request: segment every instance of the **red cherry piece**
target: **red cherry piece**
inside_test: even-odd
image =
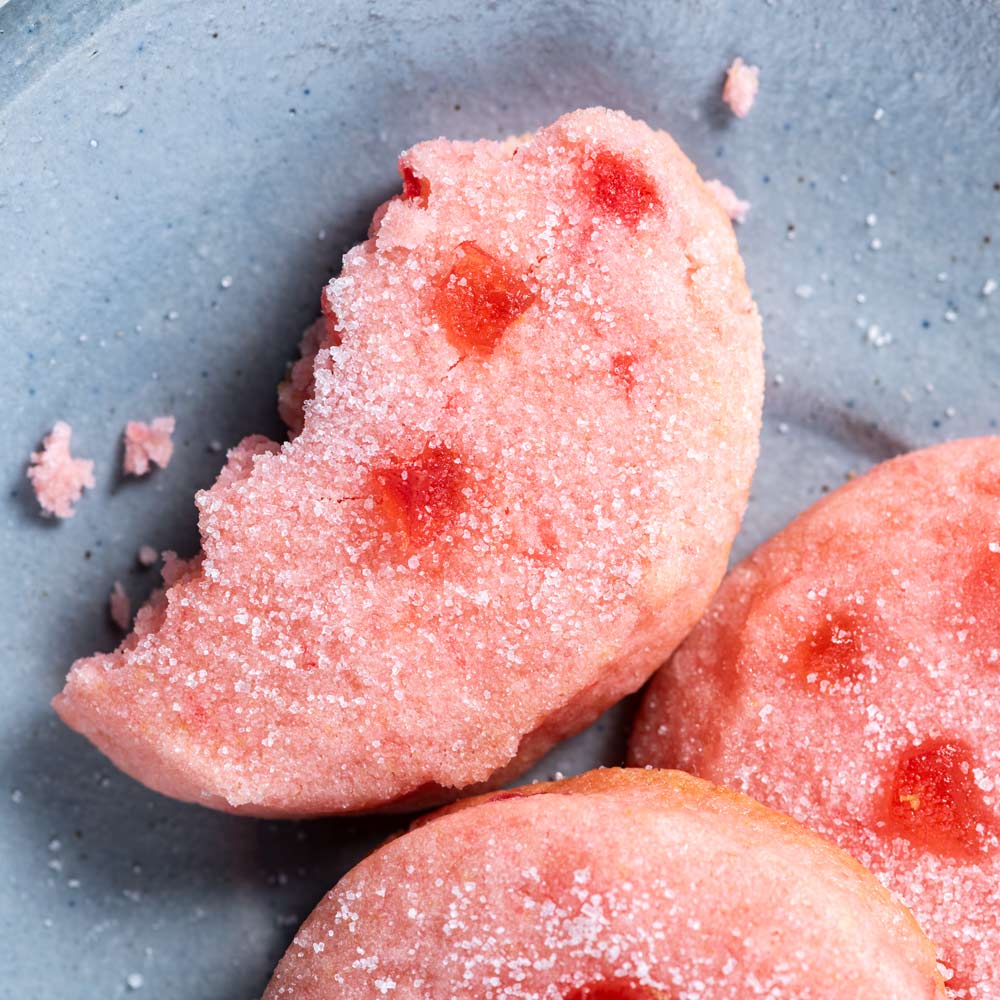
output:
[[[184,703],[181,712],[181,718],[185,727],[190,731],[205,731],[209,728],[210,722],[210,717],[209,713],[205,707],[189,700]]]
[[[591,983],[574,989],[564,996],[564,1000],[670,1000],[668,994],[663,991],[637,982],[631,979],[614,979]]]
[[[974,760],[971,750],[961,741],[937,740],[926,743],[904,755],[898,764],[892,787],[888,811],[890,832],[937,853],[959,856],[974,854],[981,850],[991,819],[974,776]]]
[[[945,979],[949,1000],[966,1000],[976,995],[972,991],[977,984],[962,973],[951,968],[947,955],[942,955],[939,960],[949,968],[951,974]],[[978,994],[984,996],[987,994]]]
[[[622,385],[628,395],[634,387],[636,380],[633,371],[635,363],[635,357],[629,353],[620,353],[613,356],[611,369],[613,377]]]
[[[425,178],[418,176],[410,166],[400,162],[399,169],[403,182],[402,200],[418,200],[422,205],[426,205],[430,192],[430,182]]]
[[[483,354],[491,353],[509,326],[525,312],[534,300],[535,295],[515,270],[473,242],[463,242],[456,250],[451,268],[435,290],[433,306],[450,343],[463,353],[473,351]]]
[[[799,644],[791,658],[791,664],[798,677],[807,682],[810,688],[817,686],[823,680],[833,683],[841,681],[855,681],[863,677],[866,672],[862,659],[864,652],[862,638],[862,623],[860,617],[850,610],[838,610],[825,616],[811,634]]]
[[[621,154],[601,149],[593,158],[589,167],[585,172],[585,184],[592,203],[603,212],[634,228],[649,211],[662,205],[655,183],[645,172]]]
[[[403,540],[407,548],[421,548],[435,539],[450,525],[463,506],[464,498],[465,471],[456,455],[448,447],[428,445],[420,455],[410,461],[397,463],[373,472],[375,505],[386,530]]]
[[[489,801],[492,802],[497,802],[522,798],[526,797],[525,793],[509,790],[499,792],[490,796]]]

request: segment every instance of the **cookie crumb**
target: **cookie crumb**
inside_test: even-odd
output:
[[[730,108],[733,114],[739,118],[744,118],[752,108],[759,88],[759,68],[745,63],[742,58],[736,57],[728,70],[722,94],[722,99]]]
[[[116,580],[109,596],[109,611],[111,619],[122,632],[128,631],[131,621],[131,606],[129,598],[120,582]]]
[[[43,512],[48,515],[63,518],[71,517],[75,513],[73,506],[80,498],[84,489],[94,487],[93,460],[73,458],[70,453],[72,427],[64,421],[58,421],[43,441],[42,448],[31,455],[29,468],[27,474]]]
[[[154,565],[158,559],[158,554],[155,548],[149,545],[142,545],[137,552],[137,561],[143,568],[148,568]]]
[[[175,427],[175,418],[170,415],[156,418],[148,424],[136,421],[128,421],[123,436],[124,443],[123,472],[128,475],[143,476],[149,472],[152,463],[166,469],[172,456],[173,444],[171,437]]]
[[[732,189],[718,179],[712,179],[704,182],[716,200],[732,221],[743,224],[751,208],[751,203],[739,198]]]

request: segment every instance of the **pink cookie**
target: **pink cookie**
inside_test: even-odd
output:
[[[742,58],[737,57],[728,69],[722,95],[722,99],[730,108],[733,114],[740,118],[745,118],[753,106],[759,87],[759,68],[745,63]]]
[[[672,139],[618,113],[594,109],[573,113],[525,142],[425,142],[403,156],[404,193],[378,210],[369,241],[351,251],[324,296],[325,327],[305,344],[306,357],[317,347],[311,380],[293,371],[284,410],[293,422],[300,404],[304,429],[284,447],[256,438],[235,448],[215,487],[198,496],[203,557],[171,587],[155,626],[123,649],[77,662],[56,709],[127,771],[165,793],[230,811],[290,816],[415,806],[510,777],[642,683],[697,619],[718,583],[743,509],[756,452],[762,389],[760,328],[730,225]]]
[[[829,835],[874,871],[909,904],[954,974],[948,982],[955,997],[995,1000],[1000,996],[1000,544],[1000,437],[959,441],[903,456],[846,485],[805,513],[730,573],[709,613],[652,683],[632,741],[632,761],[657,766],[677,766],[752,795]]]
[[[70,455],[71,425],[59,420],[45,439],[41,450],[32,454],[27,474],[40,505],[46,514],[62,518],[71,517],[75,513],[73,506],[81,497],[84,488],[93,488],[95,484],[93,473],[94,461],[74,458]]]
[[[175,426],[175,418],[171,416],[157,417],[148,424],[141,422],[131,421],[127,423],[123,436],[124,444],[123,473],[142,477],[149,472],[151,463],[166,468],[173,454],[173,443],[171,439]]]
[[[561,782],[531,786],[459,804],[423,820],[359,864],[323,899],[299,931],[265,992],[265,1000],[349,1000],[386,996],[398,1000],[750,1000],[936,1000],[944,995],[931,946],[907,911],[859,864],[797,823],[748,799],[678,772],[602,770]]]

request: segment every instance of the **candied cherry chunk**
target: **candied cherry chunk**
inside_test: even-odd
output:
[[[617,353],[612,359],[611,371],[615,380],[624,387],[627,394],[635,387],[636,380],[633,370],[635,363],[635,357],[629,353]]]
[[[425,546],[447,529],[462,508],[464,497],[465,472],[455,453],[443,445],[428,445],[420,455],[406,462],[395,462],[374,472],[374,499],[385,529],[402,539],[407,547],[418,548]]]
[[[935,740],[907,752],[897,765],[889,805],[889,824],[892,833],[937,853],[957,855],[973,855],[982,849],[985,834],[992,820],[975,780],[973,754],[965,744],[957,740]]]
[[[601,149],[593,157],[590,165],[585,172],[586,187],[591,200],[600,210],[633,227],[652,209],[662,204],[654,181],[641,169],[622,154]]]
[[[430,184],[428,180],[416,174],[412,167],[401,162],[399,168],[403,183],[402,200],[418,200],[422,205],[426,205],[430,192]]]
[[[613,979],[599,981],[575,988],[564,996],[563,1000],[671,1000],[667,993],[631,979]]]
[[[464,242],[457,247],[450,270],[435,288],[434,309],[450,343],[462,352],[474,351],[485,354],[492,352],[508,327],[524,313],[535,299],[534,294],[517,271],[473,242]]]
[[[862,677],[865,669],[861,661],[864,654],[862,639],[862,626],[858,616],[850,611],[837,610],[824,616],[810,635],[797,646],[792,657],[792,666],[800,679],[807,680],[811,677],[817,682],[823,680],[833,683],[846,680],[854,682]]]
[[[940,955],[940,961],[949,967],[950,975],[945,979],[948,996],[954,1000],[963,1000],[974,996],[972,990],[976,983],[968,977],[954,970],[951,966],[947,955]]]
[[[488,801],[492,803],[528,797],[524,793],[512,790],[510,791],[502,791],[491,795]]]

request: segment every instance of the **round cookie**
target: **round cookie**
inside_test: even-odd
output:
[[[832,838],[872,870],[909,905],[939,949],[952,997],[993,1000],[1000,995],[1000,553],[1000,437],[950,442],[889,461],[813,506],[729,573],[711,609],[650,686],[631,741],[631,760],[638,764],[679,767],[752,795]]]
[[[423,143],[402,156],[403,193],[378,210],[367,242],[351,251],[324,296],[325,324],[310,330],[280,400],[295,437],[281,447],[256,439],[239,445],[214,487],[198,495],[203,551],[121,649],[76,662],[55,708],[125,770],[159,791],[226,810],[286,817],[412,806],[506,780],[643,683],[702,613],[723,573],[755,463],[762,392],[761,329],[729,221],[671,138],[619,113],[593,109],[571,113],[527,140]]]
[[[767,1000],[926,1000],[944,996],[931,945],[908,913],[868,872],[841,851],[795,822],[742,796],[679,772],[603,770],[560,782],[531,786],[458,804],[419,822],[410,832],[381,848],[346,875],[300,928],[265,993],[265,1000],[335,1000],[386,996],[396,1000]]]

